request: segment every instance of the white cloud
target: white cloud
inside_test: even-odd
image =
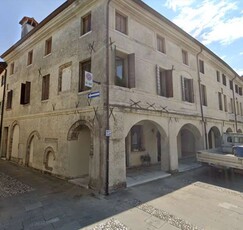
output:
[[[179,8],[180,8],[191,5],[195,0],[167,0],[165,4],[166,7],[173,10],[174,11],[176,11],[178,7]]]
[[[243,52],[240,52],[239,55],[243,55]]]
[[[194,2],[196,1],[194,0],[183,1],[179,0],[166,0],[166,6],[174,10],[178,10],[179,14],[174,18],[173,22],[179,26],[193,36],[201,41],[206,45],[215,42],[219,42],[222,44],[229,44],[239,38],[243,38],[243,30],[239,29],[243,26],[243,14],[239,11],[237,15],[230,19],[227,17],[229,13],[235,13],[237,9],[237,3],[229,0],[207,0]]]
[[[241,76],[243,76],[243,69],[236,69],[236,72]]]

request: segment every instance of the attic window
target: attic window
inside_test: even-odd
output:
[[[81,18],[81,35],[83,35],[89,32],[90,30],[91,32],[91,13],[90,13],[85,16]]]
[[[45,56],[51,53],[52,49],[52,37],[50,37],[50,38],[46,40],[45,45]]]
[[[14,62],[12,62],[10,66],[10,75],[14,74]]]
[[[31,65],[33,60],[33,50],[29,51],[28,54],[27,65]]]

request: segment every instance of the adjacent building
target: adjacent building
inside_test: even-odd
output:
[[[139,0],[68,0],[39,24],[33,18],[25,17],[19,22],[22,26],[22,38],[1,56],[8,64],[6,83],[6,91],[2,131],[1,156],[21,164],[64,178],[82,178],[87,181],[90,188],[103,192],[109,192],[126,186],[126,173],[130,168],[143,167],[147,163],[161,165],[161,170],[173,172],[177,171],[181,159],[193,156],[198,149],[217,147],[220,143],[220,138],[223,132],[242,132],[243,127],[242,92],[242,80],[234,70],[210,50],[164,17]],[[85,86],[86,72],[91,72],[94,79],[93,88]]]

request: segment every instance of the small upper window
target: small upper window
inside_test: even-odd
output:
[[[182,58],[183,64],[188,65],[188,52],[184,50],[182,50]]]
[[[157,50],[163,53],[166,53],[165,42],[165,38],[161,37],[162,36],[157,36]]]
[[[85,16],[81,18],[81,35],[83,35],[89,32],[90,30],[91,32],[91,13],[90,13]]]
[[[10,75],[14,74],[14,62],[12,62],[10,66]]]
[[[116,22],[115,26],[116,30],[121,32],[122,33],[127,34],[127,17],[120,14],[121,13],[116,12]]]
[[[200,60],[199,61],[199,71],[204,74],[204,61]]]
[[[226,81],[226,77],[223,73],[222,76],[222,81],[223,85],[227,86],[225,85],[227,85]]]
[[[27,65],[31,65],[33,60],[33,50],[29,51],[28,54]]]
[[[52,38],[50,38],[46,40],[45,45],[45,55],[47,55],[51,53],[52,51]]]
[[[220,82],[220,73],[217,69],[216,73],[217,77],[217,82]]]

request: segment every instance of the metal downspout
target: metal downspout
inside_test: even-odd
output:
[[[4,113],[5,99],[6,89],[7,73],[7,67],[6,65],[4,76],[4,84],[3,93],[3,97],[1,109],[1,115],[0,128],[1,126],[0,131],[0,146],[2,147],[2,137],[3,129],[2,124],[3,126],[3,117]],[[0,156],[2,156],[2,148],[1,150]]]
[[[109,112],[110,108],[109,103],[109,85],[110,79],[109,81],[110,76],[109,61],[110,63],[109,50],[109,5],[111,1],[112,0],[108,0],[107,4],[106,15],[106,130],[108,130],[110,129],[109,118]],[[109,147],[110,137],[108,136],[106,136],[106,160],[105,158],[106,164],[106,172],[105,181],[106,179],[105,186],[105,195],[109,195]]]
[[[198,52],[196,56],[197,62],[197,73],[198,77],[199,93],[200,103],[201,117],[203,124],[204,130],[205,146],[207,150],[208,148],[207,132],[206,123],[204,117],[203,107],[202,102],[201,85],[201,81],[199,67],[199,56],[202,52],[203,50],[201,46],[200,49],[201,49],[199,53]]]
[[[238,128],[237,115],[236,111],[236,107],[235,103],[236,103],[235,99],[234,86],[234,80],[235,80],[237,76],[235,74],[235,76],[232,80],[232,84],[233,88],[232,86],[233,101],[234,110],[235,120],[235,132],[237,132]]]

